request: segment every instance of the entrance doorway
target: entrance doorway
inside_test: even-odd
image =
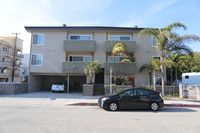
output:
[[[83,84],[87,83],[86,82],[86,76],[70,76],[69,79],[69,92],[83,92]]]
[[[104,67],[103,69],[102,67],[100,72],[95,74],[95,84],[104,84]]]

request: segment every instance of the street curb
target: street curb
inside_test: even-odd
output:
[[[164,107],[189,107],[200,108],[200,105],[196,105],[195,103],[195,105],[191,104],[164,104]],[[98,106],[98,103],[87,103],[82,102],[78,103],[66,104],[69,106]]]

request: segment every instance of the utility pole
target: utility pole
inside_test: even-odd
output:
[[[14,47],[13,58],[12,71],[12,83],[14,80],[15,68],[16,60],[15,62],[16,55],[16,51],[17,39],[17,35],[21,33],[13,33],[11,34],[15,34],[15,42]]]

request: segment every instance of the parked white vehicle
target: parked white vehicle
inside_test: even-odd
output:
[[[51,90],[53,91],[51,92],[61,91],[65,92],[65,88],[64,84],[60,83],[54,83],[56,84],[52,84]]]
[[[200,85],[200,72],[194,72],[192,73],[183,73],[182,76],[182,84],[185,85]]]

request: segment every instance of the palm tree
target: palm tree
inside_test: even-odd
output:
[[[99,73],[101,71],[100,66],[100,65],[99,61],[95,60],[93,61],[91,61],[84,69],[85,74],[89,76],[89,83],[92,84],[92,80],[95,73]]]
[[[165,78],[164,71],[164,64],[166,64],[161,62],[165,62],[169,56],[169,52],[173,52],[172,53],[179,51],[187,53],[191,53],[191,49],[187,46],[184,44],[194,41],[200,41],[200,39],[198,36],[194,35],[189,35],[179,36],[176,32],[175,34],[174,29],[181,28],[186,29],[186,26],[180,23],[173,23],[168,26],[163,28],[164,29],[152,28],[146,28],[139,32],[139,36],[143,34],[151,35],[155,37],[156,37],[156,48],[158,52],[158,56],[160,57],[161,64],[160,69],[161,69],[162,87],[162,95],[164,95],[164,76]]]
[[[156,82],[155,73],[156,71],[160,71],[160,61],[157,59],[152,59],[149,64],[145,64],[140,68],[140,72],[147,71],[149,74],[150,81],[150,85],[152,85],[152,76],[153,78],[153,82],[154,80],[153,85],[155,91],[156,89]]]

